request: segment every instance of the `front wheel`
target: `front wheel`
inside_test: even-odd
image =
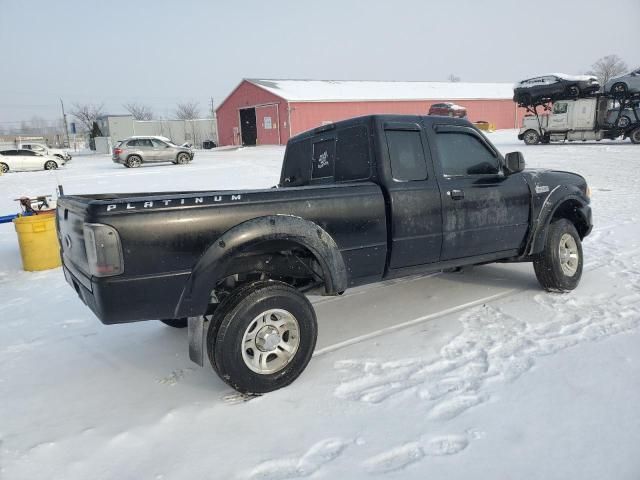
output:
[[[190,156],[188,154],[184,153],[180,153],[177,157],[177,164],[183,165],[187,164],[190,160]]]
[[[306,368],[315,347],[317,335],[317,324],[314,310],[308,299],[294,288],[282,282],[257,282],[243,290],[243,295],[230,295],[216,311],[213,322],[214,328],[210,327],[207,336],[207,350],[212,365],[223,381],[242,393],[262,394],[287,386],[295,380]]]
[[[580,91],[579,87],[575,85],[572,85],[567,88],[567,94],[572,97],[577,97],[580,95]]]
[[[534,145],[540,142],[540,137],[539,133],[534,130],[528,130],[524,133],[523,138],[525,144],[530,145]]]
[[[563,292],[575,289],[579,283],[582,274],[583,264],[583,255],[580,237],[574,225],[566,219],[558,219],[549,225],[543,252],[533,261],[535,273],[540,285],[546,290]]]
[[[631,139],[632,143],[636,144],[640,144],[640,127],[636,127],[629,135],[630,139]]]
[[[54,170],[58,168],[58,164],[54,161],[47,161],[44,165],[44,169],[47,170]]]

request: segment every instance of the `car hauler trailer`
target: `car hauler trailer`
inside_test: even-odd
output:
[[[640,94],[626,95],[622,97],[609,94],[599,94],[591,97],[571,99],[557,99],[552,103],[548,101],[530,105],[519,104],[528,109],[529,115],[524,116],[518,138],[529,145],[540,143],[593,140],[598,141],[605,139],[628,138],[634,143],[640,144]],[[543,112],[538,112],[541,106]]]

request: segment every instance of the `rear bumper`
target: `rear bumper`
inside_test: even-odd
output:
[[[81,300],[89,307],[102,323],[107,324],[127,323],[137,321],[173,318],[175,309],[190,272],[179,272],[150,276],[129,277],[89,278],[72,267],[64,265],[63,269],[66,280],[76,291]]]

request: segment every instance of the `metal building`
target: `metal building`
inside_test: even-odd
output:
[[[285,144],[290,137],[309,129],[351,117],[370,114],[411,114],[426,115],[431,104],[449,101],[466,107],[469,121],[485,121],[493,124],[498,128],[518,128],[525,112],[512,101],[513,85],[509,83],[355,81],[244,79],[219,106],[216,111],[219,145]]]

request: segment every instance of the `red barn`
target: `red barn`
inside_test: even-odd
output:
[[[485,121],[493,124],[498,128],[518,128],[524,112],[512,100],[513,92],[511,83],[422,82],[380,81],[339,81],[244,79],[220,105],[216,111],[219,140],[220,145],[243,145],[285,144],[290,137],[321,125],[357,116],[372,114],[409,114],[426,115],[431,104],[449,101],[466,107],[469,121]]]

